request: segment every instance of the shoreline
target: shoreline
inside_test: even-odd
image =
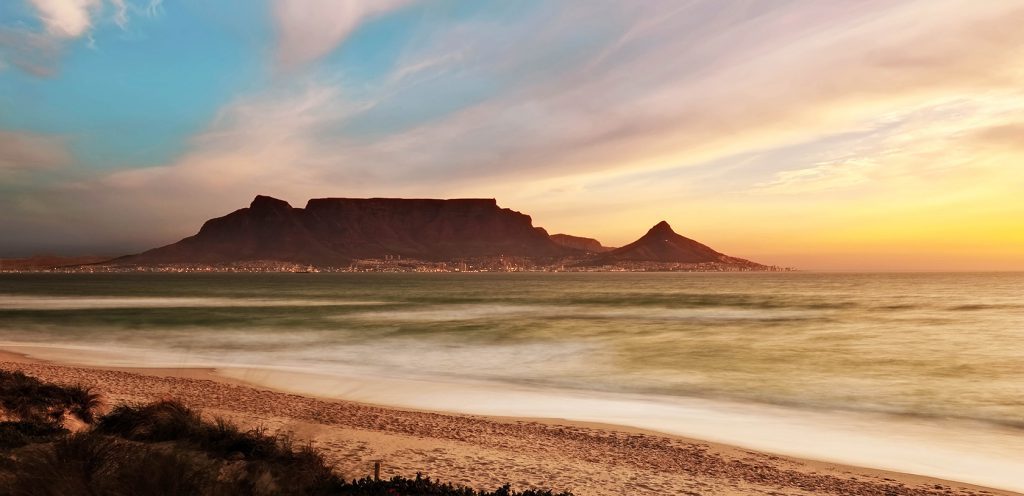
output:
[[[646,494],[962,494],[1022,494],[931,477],[776,454],[688,436],[611,423],[522,416],[479,415],[405,406],[386,406],[350,396],[297,393],[253,378],[240,369],[111,367],[77,364],[69,357],[39,359],[29,346],[1,345],[0,368],[13,368],[57,382],[80,382],[95,387],[111,401],[144,401],[174,396],[211,414],[224,416],[250,426],[261,424],[276,430],[285,430],[324,449],[347,478],[365,476],[374,459],[384,459],[385,474],[410,476],[419,471],[433,477],[477,487],[512,483],[516,488],[539,487],[574,491],[577,495]]]

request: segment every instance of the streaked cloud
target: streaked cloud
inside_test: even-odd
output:
[[[109,0],[114,9],[113,22],[122,29],[126,28],[129,19],[128,12],[128,7],[124,0]]]
[[[43,78],[53,76],[57,71],[57,63],[63,51],[61,42],[47,35],[33,32],[23,29],[0,27],[0,60],[5,62],[33,76]]]
[[[907,114],[887,116],[878,129],[850,142],[838,143],[819,160],[801,168],[778,171],[772,180],[756,185],[759,192],[767,194],[788,194],[804,191],[828,191],[863,185],[875,188],[880,184],[888,184],[920,178],[925,181],[934,181],[936,171],[942,171],[945,175],[956,174],[957,170],[969,170],[971,175],[977,174],[980,166],[992,158],[993,150],[987,149],[990,144],[1019,144],[1024,116],[1024,93],[1011,91],[1003,93],[991,92],[983,96],[973,97],[966,96],[917,107]],[[1001,163],[996,169],[1006,169]]]
[[[44,169],[70,165],[73,160],[63,138],[54,136],[42,135],[34,133],[7,131],[0,130],[0,173]]]
[[[117,239],[132,246],[142,246],[154,237],[172,239],[192,230],[211,212],[220,212],[247,205],[255,191],[303,202],[311,191],[320,191],[324,197],[337,189],[324,183],[324,170],[339,159],[339,154],[326,153],[311,139],[319,126],[344,116],[346,109],[338,104],[337,90],[326,86],[305,85],[257,98],[242,98],[225,107],[206,130],[194,137],[189,151],[173,162],[162,166],[126,169],[102,176],[70,180],[44,194],[49,200],[35,210],[38,217],[61,216],[65,222],[75,226],[76,235],[90,233],[100,239]],[[74,205],[89,204],[89,211],[75,210]],[[119,219],[116,225],[103,220],[111,217]],[[359,182],[353,173],[353,186]],[[128,212],[124,205],[132,205]]]
[[[322,57],[338,46],[360,23],[366,20],[411,3],[411,0],[377,0],[371,1],[349,0],[273,0],[272,7],[277,33],[276,62],[283,70],[302,66]]]
[[[1019,150],[1024,151],[1024,120],[995,125],[976,130],[974,137],[983,143],[1011,147]]]
[[[817,258],[838,267],[853,247],[880,260],[904,249],[947,242],[948,232],[975,242],[948,248],[941,256],[976,269],[986,261],[969,255],[997,242],[1024,253],[1024,242],[1000,233],[1022,228],[1012,191],[1022,185],[1020,135],[1024,115],[1024,1],[975,3],[965,0],[830,2],[799,1],[580,2],[493,4],[386,1],[272,1],[267,14],[273,36],[264,48],[271,78],[239,89],[170,161],[57,179],[21,198],[57,198],[29,209],[39,222],[75,205],[91,205],[69,224],[137,248],[187,235],[204,219],[242,205],[256,193],[277,195],[297,203],[316,196],[495,196],[504,205],[526,211],[550,230],[595,236],[610,245],[626,243],[662,218],[727,252],[793,266],[810,253],[835,253]],[[993,263],[1024,268],[1024,258],[1006,248]],[[938,219],[955,219],[943,232]]]

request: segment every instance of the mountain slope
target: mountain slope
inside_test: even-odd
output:
[[[306,206],[307,224],[329,248],[356,258],[376,257],[387,254],[432,260],[499,255],[541,257],[557,255],[565,251],[549,239],[545,230],[533,226],[529,216],[507,209],[499,208],[494,199],[357,199],[334,198],[310,200]]]
[[[258,195],[248,207],[206,222],[197,234],[173,244],[118,259],[115,263],[144,265],[183,263],[222,264],[245,261],[266,260],[318,265],[343,265],[356,258],[399,256],[429,260],[505,255],[510,256],[547,257],[563,254],[568,250],[554,243],[543,229],[534,227],[530,216],[498,207],[494,199],[462,199],[452,200],[371,198],[367,199],[329,198],[309,200],[305,208],[295,208],[282,200]]]
[[[697,264],[713,263],[754,268],[763,266],[747,260],[729,256],[719,252],[705,245],[676,233],[667,222],[663,221],[655,225],[643,236],[632,243],[606,253],[596,258],[595,262],[599,264],[613,264],[617,262],[643,262]]]
[[[205,222],[197,234],[175,243],[139,254],[118,259],[117,263],[154,264],[187,263],[218,264],[257,260],[272,260],[311,264],[347,263],[348,257],[324,246],[306,226],[300,209],[296,209],[286,202],[266,196],[257,196],[248,207]]]
[[[569,248],[583,251],[591,253],[602,253],[612,250],[613,248],[603,246],[598,240],[591,238],[576,236],[565,234],[554,234],[550,236],[551,240],[560,245]]]

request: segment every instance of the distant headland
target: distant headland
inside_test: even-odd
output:
[[[726,255],[675,232],[667,222],[661,221],[635,242],[619,248],[605,247],[595,239],[563,234],[549,235],[545,229],[533,226],[531,216],[498,206],[495,199],[466,199],[326,198],[309,200],[304,208],[292,207],[288,202],[260,194],[247,207],[205,222],[197,234],[168,245],[136,254],[103,260],[70,259],[65,264],[58,258],[5,260],[0,271],[135,272],[463,272],[520,271],[778,271],[789,270]]]

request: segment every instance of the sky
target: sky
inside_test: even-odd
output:
[[[0,12],[0,255],[129,253],[176,241],[197,231],[203,221],[246,206],[256,194],[275,196],[299,206],[316,197],[483,197],[528,214],[547,231],[594,237],[609,246],[627,244],[664,219],[679,232],[728,254],[770,264],[825,270],[1024,270],[1024,28],[1024,0],[653,0],[638,2],[599,0],[418,1],[414,0],[5,0]]]

